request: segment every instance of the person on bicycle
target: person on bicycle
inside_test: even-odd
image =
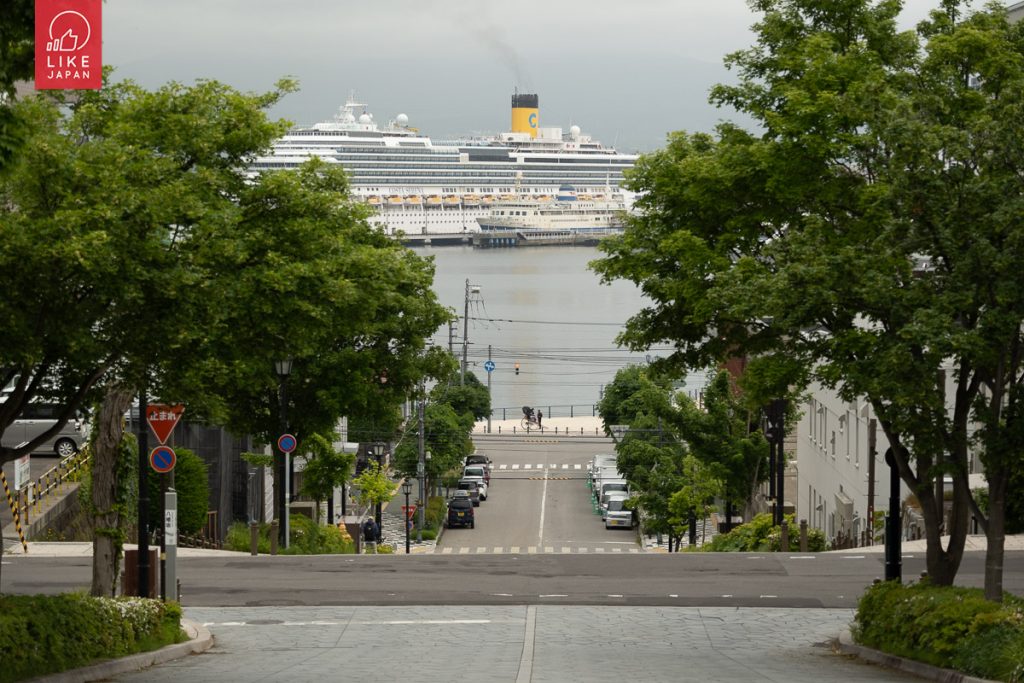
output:
[[[534,419],[534,412],[531,406],[523,406],[522,410],[524,415],[527,420],[532,422]]]

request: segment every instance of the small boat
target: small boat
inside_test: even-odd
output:
[[[461,204],[459,197],[456,195],[450,194],[444,196],[443,201],[443,205],[446,207],[457,207]]]
[[[373,206],[379,206],[382,202],[381,197],[375,195],[369,197],[366,199],[367,203]]]
[[[387,200],[387,204],[393,206],[401,206],[403,203],[403,197],[400,195],[390,195]]]
[[[467,194],[462,196],[462,202],[464,206],[480,206],[480,199],[478,195],[474,194]]]
[[[442,199],[440,195],[428,195],[426,199],[425,203],[427,207],[440,207],[442,204]]]
[[[420,195],[414,195],[409,195],[405,197],[405,204],[411,206],[422,206],[422,200]]]
[[[493,204],[495,200],[494,196],[488,194],[483,196],[481,200],[481,204],[488,205]]]

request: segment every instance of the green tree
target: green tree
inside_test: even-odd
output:
[[[684,457],[681,464],[681,479],[686,483],[668,499],[668,508],[679,536],[683,535],[683,525],[688,523],[688,519],[691,514],[699,514],[703,526],[714,507],[714,500],[725,492],[725,483],[713,475],[713,468],[704,464],[691,454]],[[702,530],[702,535],[706,536],[706,525]]]
[[[305,440],[304,445],[307,451],[300,492],[316,502],[316,522],[319,523],[319,512],[321,502],[330,498],[336,488],[343,486],[351,474],[355,459],[355,454],[336,451],[333,446],[332,440],[320,434],[313,434]]]
[[[755,134],[725,123],[713,135],[675,133],[665,149],[641,160],[631,179],[632,189],[641,191],[638,214],[623,237],[602,243],[606,256],[593,265],[604,279],[629,278],[640,285],[652,304],[630,321],[620,341],[634,350],[671,339],[677,348],[669,363],[700,368],[735,354],[751,358],[751,395],[767,399],[817,380],[847,400],[867,396],[896,455],[900,476],[918,497],[926,525],[928,573],[934,582],[951,584],[962,559],[969,510],[980,517],[987,536],[986,596],[1001,599],[1006,481],[1020,464],[1021,324],[1024,308],[1021,232],[1016,223],[1024,120],[1016,113],[1024,102],[1024,43],[1020,26],[1010,26],[999,7],[963,16],[963,2],[948,0],[913,32],[897,32],[898,1],[823,3],[812,0],[757,0],[764,17],[755,27],[757,45],[728,57],[727,64],[740,72],[738,84],[714,88],[711,100],[748,114],[762,129]],[[991,501],[988,517],[982,515],[966,484],[972,427],[988,478]],[[949,547],[939,539],[942,503],[935,486],[946,473],[954,478]],[[945,377],[954,381],[953,393],[946,396]]]
[[[352,483],[356,488],[356,498],[360,505],[370,507],[390,501],[393,485],[382,465],[375,462],[370,462],[360,475],[354,478]]]
[[[464,384],[456,384],[450,377],[449,382],[437,384],[431,392],[430,399],[450,405],[455,412],[460,415],[469,413],[476,420],[486,419],[491,414],[491,403],[489,391],[472,372],[466,371]]]
[[[613,381],[606,386],[598,406],[598,411],[601,416],[604,430],[607,435],[611,435],[611,425],[630,425],[638,414],[649,410],[649,401],[668,395],[669,383],[666,379],[652,373],[649,367],[631,365],[617,371]]]
[[[24,125],[8,102],[15,92],[14,86],[17,81],[31,81],[34,71],[34,0],[8,0],[0,6],[0,172],[9,163],[24,140]]]
[[[473,445],[470,436],[474,420],[471,414],[467,413],[460,415],[447,403],[427,403],[424,409],[424,435],[425,448],[430,454],[430,459],[426,463],[426,474],[429,481],[437,482],[445,474],[461,468],[466,456],[472,452]],[[398,471],[409,477],[416,477],[419,456],[418,441],[418,420],[411,420],[408,424],[407,432],[396,448],[394,465]]]

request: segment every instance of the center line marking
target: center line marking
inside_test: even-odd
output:
[[[545,473],[542,495],[538,536],[538,546],[543,546],[543,538],[544,522],[546,499],[547,483],[548,485],[547,473],[545,469],[544,475]]]

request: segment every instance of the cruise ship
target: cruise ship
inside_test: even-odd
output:
[[[274,144],[270,155],[257,158],[251,167],[252,173],[293,168],[313,157],[344,167],[349,175],[353,195],[376,208],[373,219],[387,234],[434,235],[480,232],[479,220],[489,218],[495,205],[526,201],[538,203],[554,202],[562,186],[572,186],[578,194],[603,198],[626,194],[621,187],[624,172],[635,164],[637,156],[606,147],[573,125],[567,130],[539,127],[539,96],[519,93],[512,95],[512,131],[493,136],[435,141],[410,126],[408,116],[401,114],[384,124],[378,124],[365,105],[350,97],[331,120],[292,130]]]
[[[526,200],[502,202],[493,206],[488,216],[478,219],[481,231],[567,231],[579,234],[613,234],[621,232],[624,227],[624,217],[629,208],[623,193],[591,195],[578,193],[573,186],[565,185],[560,188],[553,202]]]

